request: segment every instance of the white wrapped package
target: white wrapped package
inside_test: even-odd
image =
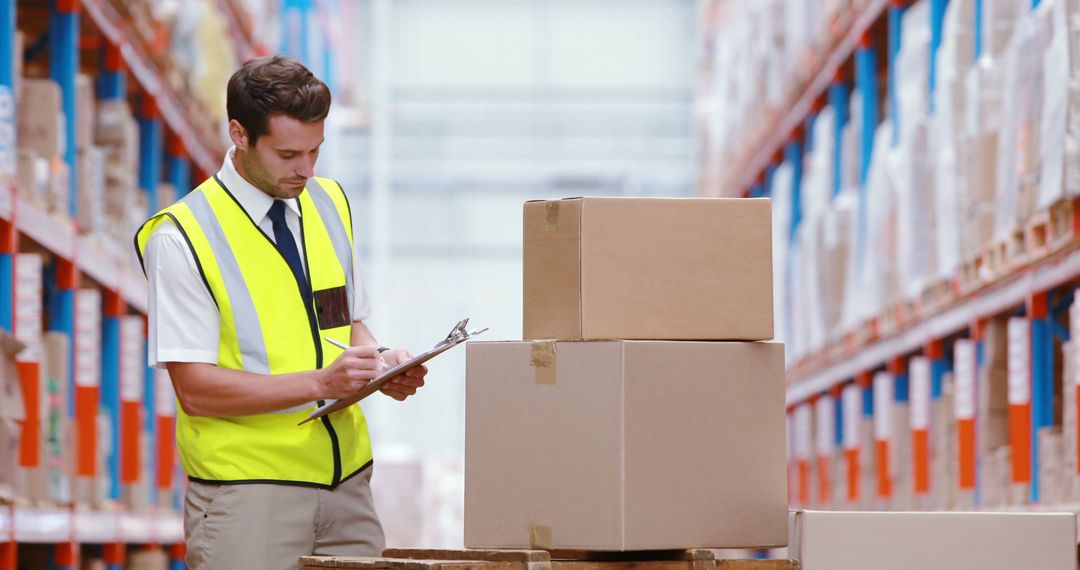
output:
[[[1024,207],[1021,195],[1025,183],[1027,146],[1035,142],[1028,139],[1028,120],[1032,107],[1038,104],[1041,108],[1041,83],[1036,85],[1034,77],[1038,72],[1031,67],[1037,63],[1029,56],[1033,48],[1033,18],[1025,16],[1015,30],[1003,55],[1004,76],[1003,89],[1003,111],[997,165],[997,186],[995,200],[995,234],[1001,239],[1017,227]],[[1036,65],[1041,69],[1041,56]]]
[[[897,115],[898,125],[894,125],[899,134],[898,138],[902,142],[912,136],[912,131],[918,127],[929,112],[929,92],[927,88],[929,81],[930,43],[931,39],[929,2],[918,2],[905,11],[902,21],[902,44],[894,62],[894,71],[896,79],[896,98],[899,109]]]
[[[824,349],[826,334],[823,292],[821,287],[822,255],[821,224],[824,215],[820,213],[803,221],[798,230],[800,246],[800,275],[799,286],[795,289],[798,300],[797,316],[799,314],[803,337],[799,350],[812,354]]]
[[[963,78],[972,65],[973,43],[971,28],[974,12],[974,0],[955,0],[947,6],[944,22],[942,43],[937,55],[937,78],[934,96],[934,113],[930,129],[930,156],[936,158],[936,163],[931,163],[934,190],[937,278],[944,278],[956,274],[959,266],[964,257],[962,251],[963,216],[961,203],[966,171],[963,161],[958,160],[958,145],[963,136],[963,113],[965,109],[965,92]]]
[[[934,201],[933,172],[930,168],[927,148],[926,123],[924,118],[916,126],[911,127],[907,139],[891,153],[893,166],[897,224],[896,247],[897,276],[901,294],[905,300],[914,300],[919,296],[932,277],[936,274],[935,209],[925,207]]]
[[[832,196],[832,177],[833,138],[835,116],[832,108],[825,108],[814,121],[811,133],[812,144],[811,149],[804,157],[804,168],[800,193],[803,218],[800,223],[800,252],[802,256],[800,286],[796,289],[799,300],[798,310],[804,320],[806,347],[811,353],[824,349],[829,331],[826,307],[829,301],[826,297],[824,267],[827,257],[823,241],[823,224]]]
[[[790,276],[787,292],[789,298],[790,324],[790,332],[786,353],[790,353],[794,361],[798,361],[809,353],[808,344],[808,329],[803,304],[806,297],[802,290],[804,289],[804,265],[813,260],[807,260],[805,252],[804,239],[806,232],[806,225],[800,225],[789,247],[789,255],[787,261],[787,270]]]
[[[866,244],[853,261],[856,274],[855,283],[846,299],[845,320],[854,323],[861,323],[878,316],[892,299],[891,287],[895,282],[895,260],[896,230],[895,203],[891,169],[888,149],[892,134],[892,124],[885,119],[875,131],[874,150],[869,168],[866,187],[861,200],[859,215],[863,222],[856,223],[855,242],[857,249],[860,243]]]
[[[825,107],[814,121],[811,135],[813,143],[811,152],[807,153],[804,159],[804,168],[803,185],[801,191],[801,200],[803,216],[810,219],[819,216],[827,209],[832,198],[833,178],[832,160],[834,155],[834,144],[833,135],[835,128],[835,111],[830,107]]]
[[[774,324],[774,337],[779,342],[790,343],[792,331],[792,316],[790,295],[791,289],[789,285],[791,281],[790,266],[789,236],[791,212],[791,165],[785,161],[775,171],[771,180],[773,248]],[[786,351],[785,357],[790,363],[790,351]]]
[[[984,57],[996,58],[1002,55],[1006,50],[1019,21],[1030,9],[1032,4],[1030,0],[982,0],[982,51]]]
[[[1051,11],[1052,38],[1043,55],[1043,90],[1044,98],[1041,121],[1041,170],[1037,203],[1038,209],[1043,210],[1067,195],[1064,178],[1065,170],[1065,141],[1069,123],[1069,36],[1065,0],[1044,0],[1041,9]]]
[[[844,326],[843,315],[845,301],[848,290],[848,277],[847,273],[853,251],[851,239],[855,223],[857,200],[855,192],[841,192],[832,202],[823,220],[822,235],[822,270],[820,274],[823,295],[824,317],[828,342],[839,341],[847,330]]]

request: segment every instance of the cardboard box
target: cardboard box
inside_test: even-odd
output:
[[[766,199],[588,198],[526,202],[524,209],[524,339],[563,339],[765,340],[773,337],[773,324],[770,201]]]
[[[59,159],[54,159],[51,164],[50,172],[51,170],[47,199],[47,206],[50,211],[66,215],[70,210],[69,199],[71,190],[70,186],[71,182],[70,169],[66,163]]]
[[[64,147],[63,135],[64,121],[61,104],[61,91],[56,82],[48,79],[33,79],[27,78],[23,80],[18,106],[17,140],[19,146],[34,150],[39,156],[49,160],[62,155]]]
[[[75,145],[77,154],[83,152],[92,146],[94,142],[94,134],[96,119],[96,102],[93,79],[86,75],[81,73],[76,76],[76,138]]]
[[[24,401],[15,362],[15,356],[24,346],[6,331],[0,331],[0,501],[10,501],[15,498],[17,465],[19,460],[20,422],[25,419]]]
[[[123,145],[130,136],[130,123],[135,119],[127,100],[103,100],[96,107],[96,117],[95,142],[100,145]]]
[[[22,195],[30,198],[33,203],[43,206],[46,202],[50,183],[50,162],[40,157],[33,149],[19,148],[17,152],[16,177],[16,188]]]
[[[878,512],[835,512],[796,511],[792,515],[790,556],[800,561],[801,570],[909,570],[913,569],[984,570],[1012,570],[1023,568],[1046,570],[1072,570],[1076,568],[1076,519],[1073,513]]]
[[[467,352],[464,545],[468,547],[612,550],[765,547],[787,544],[787,499],[783,345],[775,343],[722,343],[643,341],[573,342],[470,342]]]
[[[43,432],[45,439],[43,462],[48,483],[48,492],[50,499],[59,503],[71,502],[71,479],[74,472],[72,462],[74,439],[70,437],[71,422],[67,414],[69,356],[70,338],[66,333],[49,331],[44,334],[43,347],[44,356],[42,369],[44,380],[42,399],[44,406],[43,419],[44,423]]]
[[[106,152],[102,147],[92,146],[78,155],[78,174],[79,178],[78,191],[78,224],[80,232],[97,234],[105,232],[105,212],[106,178],[105,170]]]

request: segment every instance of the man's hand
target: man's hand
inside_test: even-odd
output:
[[[328,367],[321,370],[318,385],[319,399],[338,399],[347,397],[355,393],[384,371],[382,360],[378,352],[378,347],[373,345],[352,346],[345,351]]]
[[[404,401],[407,397],[415,394],[417,389],[425,385],[425,377],[429,369],[423,365],[419,365],[388,381],[380,388],[381,392],[398,401]],[[385,360],[388,367],[392,368],[412,357],[406,349],[394,349],[383,352],[382,356]]]

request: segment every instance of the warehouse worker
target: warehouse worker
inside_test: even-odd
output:
[[[356,258],[349,202],[337,182],[313,175],[332,98],[326,85],[294,59],[272,57],[248,61],[231,77],[226,94],[231,147],[219,171],[180,201],[153,216],[136,234],[136,246],[149,282],[149,357],[153,365],[167,367],[180,403],[176,434],[180,457],[189,477],[184,516],[189,566],[194,570],[234,568],[296,569],[300,555],[380,556],[385,538],[371,496],[372,451],[364,415],[356,405],[298,427],[318,403],[351,395],[382,371],[410,357],[406,350],[381,348],[364,322],[371,312]],[[423,385],[426,368],[418,367],[382,388],[386,395],[402,401]],[[325,340],[332,339],[353,346],[344,352]]]

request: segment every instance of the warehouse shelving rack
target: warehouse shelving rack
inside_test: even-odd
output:
[[[937,401],[942,397],[942,378],[952,370],[960,340],[971,344],[974,371],[983,366],[983,333],[986,320],[1001,315],[1019,315],[1029,319],[1027,363],[1029,380],[1026,401],[1010,406],[1013,481],[1029,485],[1029,504],[992,510],[1064,510],[1080,514],[1080,504],[1044,504],[1039,501],[1037,430],[1053,423],[1055,341],[1070,338],[1060,321],[1080,283],[1080,199],[1062,200],[1019,232],[1020,248],[991,263],[988,252],[969,262],[961,273],[928,289],[919,301],[892,308],[819,352],[794,363],[788,370],[786,399],[789,412],[828,397],[837,407],[834,438],[837,446],[843,446],[842,395],[847,385],[862,388],[856,415],[866,421],[874,418],[873,374],[881,370],[894,374],[892,400],[908,403],[911,378],[908,364],[914,356],[928,359],[932,400]],[[716,187],[702,189],[704,195],[768,196],[771,175],[782,159],[791,162],[793,174],[791,232],[792,237],[801,217],[798,205],[802,151],[815,114],[828,104],[837,109],[836,140],[846,123],[847,99],[853,87],[864,94],[859,181],[863,192],[882,102],[893,112],[897,111],[891,66],[900,46],[900,22],[908,0],[869,0],[849,20],[851,26],[816,59],[815,73],[797,89],[798,94],[740,154],[735,164],[745,165]],[[960,489],[977,495],[980,477],[973,443],[960,440],[958,449]],[[947,0],[929,0],[931,23],[931,66],[940,43]],[[975,2],[974,57],[981,55],[981,2]],[[858,487],[858,453],[847,458],[849,487]],[[792,496],[805,503],[812,492],[801,481],[793,482]],[[925,458],[929,450],[925,441],[916,441],[915,455]],[[926,475],[925,459],[916,462],[916,482]],[[711,16],[721,10],[708,1],[702,12]],[[791,467],[798,480],[808,464]],[[879,496],[889,497],[889,491],[878,487]],[[932,66],[929,90],[935,89]],[[958,429],[974,429],[973,422]],[[1033,10],[1040,0],[1032,0]]]
[[[95,51],[100,63],[97,91],[99,100],[128,98],[128,79],[134,80],[138,91],[136,111],[141,136],[138,181],[153,209],[158,180],[167,180],[182,191],[194,180],[216,170],[224,149],[223,141],[198,129],[180,94],[174,91],[150,55],[150,50],[132,33],[109,0],[0,0],[0,45],[7,46],[7,57],[0,57],[0,90],[10,105],[0,120],[0,131],[14,133],[14,74],[10,54],[15,38],[17,9],[47,10],[51,78],[61,87],[68,141],[75,141],[75,81],[83,51]],[[33,242],[56,258],[56,268],[52,284],[58,293],[47,328],[72,334],[75,328],[75,289],[90,286],[100,288],[103,297],[102,372],[101,408],[118,415],[119,362],[119,316],[146,314],[146,281],[132,262],[132,252],[79,233],[76,220],[78,210],[73,142],[64,158],[71,170],[71,201],[67,215],[51,213],[24,198],[13,188],[0,188],[0,298],[0,329],[13,330],[13,257]],[[109,569],[121,568],[129,545],[152,549],[168,545],[172,568],[183,568],[183,527],[178,512],[155,508],[147,512],[97,511],[79,507],[17,504],[0,505],[0,570],[17,568],[19,545],[49,545],[52,568],[78,568],[80,548],[100,551]],[[230,37],[242,59],[266,52],[252,40],[243,10],[232,0],[217,0],[227,19]],[[155,416],[152,372],[146,370],[145,430],[153,433]],[[158,445],[172,446],[170,428],[158,430]],[[171,472],[158,474],[156,484],[171,485]],[[14,150],[13,140],[0,140],[0,146]],[[84,37],[87,29],[93,30],[91,43]]]

